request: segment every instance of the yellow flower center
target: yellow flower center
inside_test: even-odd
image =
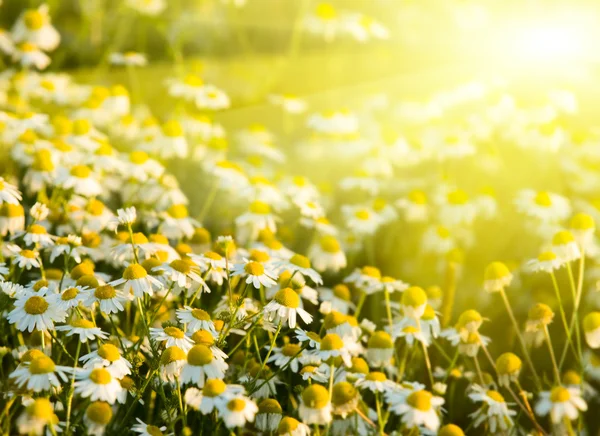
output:
[[[55,369],[55,364],[51,358],[47,356],[41,356],[32,360],[29,366],[30,373],[35,375],[52,373]]]
[[[33,234],[47,234],[46,228],[38,224],[34,224],[29,227],[28,233]]]
[[[365,221],[369,219],[370,215],[369,211],[365,209],[360,209],[362,210],[358,210],[354,213],[355,217],[361,220]]]
[[[280,435],[286,435],[291,433],[295,431],[298,427],[300,423],[295,419],[291,417],[285,417],[281,419],[281,420],[278,427],[277,432]]]
[[[191,339],[197,344],[208,346],[212,346],[215,342],[214,338],[210,332],[206,330],[200,329],[193,333]],[[215,323],[215,329],[219,330],[218,326],[221,320],[217,320]]]
[[[264,274],[264,267],[261,263],[253,261],[251,261],[245,264],[244,268],[245,272],[249,275],[256,276],[260,276]]]
[[[427,411],[431,409],[431,402],[433,395],[429,392],[424,390],[420,390],[412,393],[407,397],[407,403],[412,407],[418,410],[423,411]]]
[[[321,340],[320,349],[326,351],[339,350],[343,348],[344,346],[342,339],[336,334],[332,333],[328,334]]]
[[[226,391],[227,386],[222,380],[218,379],[208,379],[205,383],[202,393],[206,396],[211,397],[215,397],[220,395]]]
[[[332,398],[332,403],[337,406],[341,406],[350,402],[357,397],[358,393],[355,387],[350,383],[346,381],[336,383],[333,387]]]
[[[516,374],[521,369],[522,363],[520,358],[512,353],[508,352],[499,356],[496,362],[496,367],[499,374],[503,375],[507,375]]]
[[[70,173],[73,176],[77,178],[83,178],[81,179],[87,178],[91,175],[91,170],[88,166],[84,165],[76,165],[71,168]]]
[[[302,394],[302,400],[305,405],[310,408],[315,409],[322,409],[328,404],[329,400],[329,395],[328,390],[324,387],[317,384],[313,384],[305,389]]]
[[[36,398],[34,402],[27,406],[27,414],[31,417],[37,418],[38,420],[48,421],[52,418],[54,414],[51,402],[46,398]]]
[[[128,280],[135,280],[142,279],[148,275],[147,271],[139,264],[135,263],[128,266],[123,273],[123,279]]]
[[[560,386],[553,388],[550,395],[550,400],[554,403],[559,403],[566,402],[570,400],[571,396],[570,392],[565,388],[561,386]]]
[[[336,297],[345,301],[350,301],[350,291],[349,289],[346,285],[340,284],[333,286],[333,292],[335,296]]]
[[[91,421],[95,423],[103,426],[108,424],[112,418],[112,414],[113,415],[111,406],[105,402],[94,402],[87,407],[86,414],[87,418]]]
[[[44,26],[45,22],[45,17],[40,11],[36,10],[29,10],[24,13],[23,18],[26,27],[31,30],[39,30]]]
[[[183,219],[188,217],[188,211],[186,206],[182,204],[178,204],[171,206],[168,210],[168,214],[172,217],[176,219]]]
[[[170,264],[171,268],[183,274],[187,274],[191,272],[193,270],[191,269],[196,269],[194,264],[190,261],[189,260],[175,259]]]
[[[291,263],[301,268],[303,268],[307,269],[311,267],[310,260],[305,256],[298,254],[294,254],[290,259],[290,263]]]
[[[376,331],[371,336],[368,341],[368,348],[379,349],[386,349],[393,348],[393,342],[391,336],[387,332],[383,331]]]
[[[271,210],[269,205],[266,203],[259,201],[255,201],[250,204],[250,205],[249,209],[251,213],[264,215],[269,214]]]
[[[178,121],[174,120],[168,120],[162,127],[163,134],[168,137],[180,137],[184,135],[183,129],[181,125]]]
[[[108,384],[112,381],[112,377],[109,371],[103,368],[96,368],[91,371],[89,378],[92,381],[96,384],[104,385]]]
[[[114,362],[120,359],[121,357],[120,353],[117,347],[111,344],[106,343],[102,345],[98,348],[97,354],[104,359],[110,362]]]
[[[288,343],[282,347],[281,352],[284,356],[288,357],[292,357],[296,355],[300,352],[301,348],[299,344],[294,344]]]
[[[213,358],[213,354],[209,347],[199,344],[191,348],[187,356],[187,361],[190,365],[197,366],[203,366],[208,364],[212,362]]]
[[[338,241],[335,237],[328,235],[323,237],[322,237],[319,242],[322,250],[329,253],[336,253],[340,251],[341,249],[340,245]]]
[[[182,339],[185,335],[183,331],[177,327],[169,326],[164,329],[165,334],[174,338],[178,339]]]
[[[544,207],[548,207],[552,206],[552,201],[549,193],[545,191],[541,191],[536,194],[536,195],[534,200],[537,205]]]
[[[85,319],[78,319],[70,321],[70,324],[72,327],[89,329],[94,328],[94,324],[90,321]]]
[[[290,288],[284,288],[275,293],[274,300],[283,306],[290,308],[298,308],[300,304],[300,298],[297,292]]]
[[[197,319],[203,321],[210,321],[211,319],[209,313],[201,309],[193,309],[191,312],[192,316]]]
[[[377,371],[373,371],[366,375],[366,380],[379,382],[383,382],[387,380],[387,378],[385,374],[381,372]]]
[[[253,261],[259,262],[263,263],[268,261],[270,258],[269,254],[264,251],[260,250],[253,249],[250,253],[250,259]]]
[[[35,252],[31,250],[22,250],[20,253],[21,256],[30,259],[34,259],[37,257]]]
[[[152,425],[147,425],[146,428],[146,432],[151,436],[162,436],[163,434],[159,427]]]
[[[49,306],[49,304],[43,297],[37,296],[32,296],[25,302],[24,309],[27,314],[34,315],[39,315],[45,313]]]
[[[233,412],[239,412],[244,410],[246,404],[244,400],[237,398],[230,400],[227,404],[227,409]]]
[[[493,400],[501,403],[505,402],[504,397],[498,392],[494,390],[488,390],[486,393],[487,396]]]
[[[111,299],[116,297],[116,292],[115,288],[110,285],[102,285],[104,286],[99,286],[95,289],[94,294],[94,295],[97,299],[102,300]]]
[[[173,362],[186,359],[186,355],[184,351],[180,348],[176,346],[173,346],[166,348],[161,357],[161,365],[167,365]]]
[[[456,190],[454,191],[449,193],[447,196],[448,203],[452,204],[453,205],[463,205],[467,203],[468,201],[468,197],[466,193],[462,190]]]
[[[150,159],[147,153],[142,151],[134,151],[130,153],[129,158],[131,162],[137,165],[139,165],[143,164],[149,160]]]
[[[418,307],[426,304],[427,300],[427,295],[423,289],[419,287],[415,286],[411,286],[403,292],[401,299],[402,305],[412,307]]]

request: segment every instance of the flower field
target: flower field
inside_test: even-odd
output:
[[[2,435],[281,435],[285,436],[416,435],[594,435],[600,430],[600,306],[600,129],[596,126],[598,91],[594,39],[599,13],[592,3],[529,1],[526,8],[513,1],[395,0],[0,0],[0,427]]]

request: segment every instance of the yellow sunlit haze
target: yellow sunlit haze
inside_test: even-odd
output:
[[[599,100],[600,0],[0,0],[0,433],[10,435],[247,435],[549,435],[598,434],[600,391],[600,155]]]

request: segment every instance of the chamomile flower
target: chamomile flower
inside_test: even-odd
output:
[[[120,379],[127,375],[131,374],[131,363],[123,357],[117,347],[109,343],[104,343],[98,347],[98,349],[81,357],[80,361],[84,362],[84,368],[91,369],[98,367],[105,367],[116,379]]]
[[[145,423],[138,418],[136,418],[137,423],[131,429],[133,432],[142,436],[161,436],[163,435],[168,436],[164,433],[168,428],[165,426],[160,427],[148,424]],[[172,433],[167,434],[172,436]]]
[[[108,339],[108,334],[102,331],[101,328],[95,326],[92,322],[85,319],[73,319],[66,325],[56,327],[56,331],[62,331],[67,332],[66,336],[78,335],[81,343],[85,343],[99,339],[104,340]]]
[[[332,406],[329,397],[329,391],[324,387],[317,384],[313,384],[304,389],[301,396],[301,400],[298,412],[301,420],[307,425],[325,425],[331,422],[332,418]]]
[[[87,408],[83,420],[87,428],[88,434],[95,436],[103,436],[107,427],[111,420],[113,415],[112,408],[108,403],[100,401],[92,402]]]
[[[566,263],[579,259],[581,256],[581,252],[580,248],[571,232],[566,230],[557,232],[553,237],[552,242],[552,251],[555,252],[560,260]]]
[[[326,235],[321,237],[317,243],[313,244],[308,253],[308,256],[316,270],[321,272],[330,271],[335,273],[346,267],[347,263],[347,258],[338,240],[333,235]]]
[[[205,415],[210,413],[220,406],[224,404],[230,399],[243,394],[244,390],[243,386],[239,385],[228,385],[220,379],[207,379],[202,390],[193,387],[187,388],[184,398],[186,404]]]
[[[318,288],[319,296],[321,301],[327,301],[331,303],[332,310],[339,312],[342,314],[347,315],[349,311],[355,309],[355,305],[352,303],[350,289],[345,284],[338,284],[330,288]]]
[[[434,432],[437,431],[440,425],[439,410],[444,402],[443,398],[435,396],[428,391],[424,390],[418,390],[409,394],[406,398],[405,403],[398,404],[392,411],[400,415],[402,423],[409,428],[423,427]]]
[[[394,343],[392,338],[389,333],[382,331],[376,331],[368,339],[366,355],[368,361],[375,367],[380,367],[389,365],[394,354]]]
[[[174,326],[170,326],[163,328],[150,328],[150,337],[157,342],[165,342],[165,346],[167,347],[177,346],[185,352],[188,352],[194,345],[194,341],[184,334],[186,333],[179,328]]]
[[[21,249],[17,247],[18,252],[13,259],[13,264],[17,265],[20,268],[24,269],[29,270],[33,268],[40,268],[41,262],[40,255],[38,251],[25,249]]]
[[[22,199],[21,193],[19,191],[16,187],[6,181],[4,178],[0,177],[0,205],[5,203],[14,205],[18,205]]]
[[[194,346],[188,351],[187,362],[184,367],[181,374],[181,379],[182,383],[193,383],[200,387],[203,387],[206,379],[223,379],[228,366],[224,361],[217,359],[212,350],[205,345],[199,344]]]
[[[571,211],[570,203],[568,199],[560,195],[545,191],[537,191],[527,189],[519,192],[515,200],[515,205],[518,211],[530,217],[535,218],[541,221],[549,221],[556,222],[564,220],[570,215]]]
[[[222,405],[219,405],[219,412],[227,428],[244,427],[247,422],[253,422],[256,414],[258,411],[258,407],[254,401],[246,397],[240,395],[230,399]]]
[[[518,382],[518,378],[522,367],[522,362],[520,358],[514,354],[507,351],[499,356],[496,361],[496,369],[498,376],[498,382],[500,386],[509,387],[511,382]]]
[[[198,330],[205,330],[211,332],[214,336],[218,336],[213,322],[209,313],[202,309],[186,306],[182,309],[177,309],[177,318],[179,322],[186,325],[188,332],[193,333]]]
[[[92,307],[94,303],[97,303],[100,311],[106,313],[106,314],[117,313],[125,310],[123,305],[129,299],[110,284],[98,286],[94,289],[87,290],[87,295],[83,303],[86,307]]]
[[[312,354],[318,357],[322,361],[326,361],[332,358],[340,357],[346,366],[348,367],[352,366],[350,348],[352,348],[353,339],[348,337],[342,338],[337,334],[333,333],[330,333],[326,335],[315,345],[316,349],[312,351]]]
[[[539,399],[534,408],[535,412],[540,416],[545,416],[550,414],[551,421],[555,424],[561,423],[565,418],[571,421],[576,420],[580,413],[587,410],[587,404],[581,396],[580,390],[576,388],[568,388],[560,386],[556,386],[550,391],[544,391],[539,394]]]
[[[128,296],[130,292],[135,298],[142,298],[144,294],[153,295],[155,289],[160,289],[164,286],[160,281],[151,275],[139,264],[133,263],[124,270],[122,278],[110,282],[109,286],[118,286],[123,285],[122,289]]]
[[[37,9],[27,9],[20,15],[11,31],[11,36],[15,42],[26,42],[35,44],[41,49],[45,51],[52,51],[57,48],[60,42],[60,35],[52,25],[47,5],[42,5]]]
[[[7,319],[9,323],[14,324],[18,330],[31,332],[34,330],[44,331],[54,329],[54,322],[63,322],[66,316],[65,311],[61,310],[57,304],[55,295],[48,295],[48,288],[42,288],[38,292],[32,291],[25,291],[18,296],[14,302],[15,308],[8,314]]]
[[[510,285],[513,279],[513,276],[508,268],[504,263],[495,261],[489,264],[486,268],[484,275],[484,289],[488,292],[500,292]]]
[[[39,436],[45,434],[45,430],[51,431],[48,428],[52,428],[55,433],[58,428],[58,418],[54,412],[54,407],[48,398],[39,397],[27,403],[23,412],[19,416],[16,421],[16,424],[20,434],[29,434]]]
[[[276,347],[273,348],[272,354],[267,362],[268,363],[274,362],[275,366],[282,368],[283,367],[287,368],[288,366],[295,373],[299,371],[300,360],[302,356],[302,348],[299,344],[287,343],[280,348]]]
[[[283,417],[280,422],[276,431],[276,434],[280,436],[310,436],[310,428],[305,424],[300,422],[294,418],[290,417]]]
[[[303,322],[310,324],[314,318],[310,314],[300,307],[300,297],[297,292],[290,288],[283,288],[277,292],[271,301],[263,309],[266,319],[276,324],[287,323],[291,329],[295,328],[297,315],[299,315]]]
[[[470,416],[473,420],[473,425],[478,428],[482,423],[486,422],[489,427],[489,431],[493,434],[497,432],[504,432],[515,425],[511,417],[516,415],[516,411],[509,409],[508,405],[505,401],[503,396],[497,391],[487,389],[476,384],[472,388],[473,392],[469,394],[469,398],[476,403],[482,403],[481,407]]]
[[[244,263],[239,263],[235,264],[231,276],[245,276],[244,281],[248,284],[252,284],[253,287],[258,289],[262,286],[268,288],[275,285],[278,274],[272,266],[255,261],[244,259]]]
[[[62,384],[60,378],[64,383],[68,380],[67,375],[70,374],[71,368],[58,365],[49,357],[45,355],[40,355],[30,361],[20,364],[18,368],[9,375],[13,378],[17,386],[25,388],[34,392],[41,392],[59,388]]]
[[[88,398],[92,401],[104,401],[110,404],[114,404],[123,389],[117,378],[107,369],[103,367],[95,367],[86,369],[77,369],[75,374],[76,380],[74,385],[76,393],[80,395],[84,398]]]
[[[583,319],[583,329],[586,341],[589,347],[593,349],[600,348],[600,312],[589,312]]]
[[[110,63],[114,65],[133,66],[138,67],[147,66],[147,61],[146,57],[143,53],[139,53],[130,51],[122,53],[116,52],[110,54],[109,59]]]
[[[562,267],[564,263],[553,251],[544,251],[537,256],[537,258],[529,260],[525,265],[525,269],[531,272],[536,272],[541,271],[551,273],[556,270]]]
[[[282,408],[278,401],[274,399],[267,398],[260,402],[258,406],[258,412],[255,418],[255,424],[258,430],[266,432],[273,432],[277,429],[282,418]]]

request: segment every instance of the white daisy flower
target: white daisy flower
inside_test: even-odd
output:
[[[107,368],[99,367],[93,368],[77,369],[75,374],[76,380],[74,385],[76,393],[80,395],[84,398],[88,398],[92,401],[105,401],[110,404],[114,404],[118,398],[123,389],[117,378],[116,379]]]
[[[313,384],[304,389],[301,396],[301,402],[298,411],[300,419],[307,425],[325,425],[331,422],[332,418],[332,408],[328,390],[322,386],[317,384]]]
[[[219,413],[223,420],[227,428],[244,427],[247,422],[253,422],[256,414],[258,412],[258,408],[255,402],[250,399],[243,396],[236,396],[236,397],[229,399],[226,403],[218,405]]]
[[[482,403],[481,407],[475,412],[469,415],[473,420],[474,427],[478,427],[486,421],[489,427],[489,431],[493,434],[497,432],[505,432],[515,425],[511,417],[516,415],[516,411],[509,409],[508,405],[505,401],[503,396],[497,391],[487,389],[478,385],[472,385],[473,392],[469,394],[469,398],[473,401]]]
[[[177,327],[173,326],[169,326],[164,328],[150,328],[150,338],[159,342],[165,342],[165,346],[168,347],[176,346],[180,348],[185,352],[188,352],[194,345],[194,341],[184,334],[186,333]]]
[[[187,356],[187,362],[182,371],[181,377],[182,383],[194,383],[199,387],[203,387],[206,379],[223,379],[226,371],[229,365],[223,361],[217,359],[211,349],[205,345],[199,344],[190,349]]]
[[[244,263],[235,264],[233,268],[232,276],[239,276],[237,275],[245,276],[245,283],[252,284],[254,288],[258,289],[262,286],[268,288],[277,284],[276,280],[278,276],[275,270],[271,266],[258,262],[244,259]]]
[[[115,346],[109,343],[105,343],[100,345],[97,350],[85,355],[80,358],[80,361],[84,363],[83,367],[87,369],[94,368],[100,366],[106,368],[116,379],[120,379],[127,375],[131,374],[131,363],[121,356],[119,349]]]
[[[290,288],[284,288],[277,292],[271,301],[263,309],[265,317],[268,321],[273,322],[277,325],[281,323],[287,323],[290,328],[295,328],[296,324],[296,316],[299,315],[303,322],[310,324],[313,319],[311,315],[300,307],[300,297],[297,292],[296,292]]]
[[[174,433],[167,433],[169,434],[162,433],[167,430],[167,427],[165,426],[160,427],[148,424],[146,424],[138,418],[136,418],[137,423],[130,429],[134,432],[142,436],[161,436],[163,435],[168,436]]]
[[[21,249],[17,246],[18,252],[14,255],[12,263],[20,268],[28,270],[32,268],[40,268],[41,262],[39,252],[32,250]]]
[[[210,331],[216,338],[217,334],[213,321],[211,319],[210,314],[202,309],[186,306],[182,309],[177,309],[176,312],[179,322],[186,325],[188,333],[193,333],[199,329]]]
[[[79,335],[79,341],[86,344],[88,340],[93,341],[97,339],[106,340],[110,336],[100,328],[95,326],[92,322],[85,319],[73,319],[66,325],[56,327],[56,331],[63,331],[67,332],[66,336]]]
[[[305,424],[300,422],[294,418],[290,417],[283,417],[279,423],[277,430],[277,434],[280,436],[309,436],[311,432],[309,426]]]
[[[385,393],[391,391],[397,388],[397,385],[392,381],[387,379],[386,375],[382,372],[376,371],[370,371],[364,378],[360,378],[355,382],[355,386],[359,388],[371,390],[369,391],[373,392]]]
[[[439,410],[444,403],[444,399],[440,397],[434,396],[429,392],[425,390],[418,390],[409,394],[406,398],[406,402],[398,404],[395,408],[391,409],[394,413],[400,414],[402,423],[409,428],[423,427],[436,433],[440,425]]]
[[[295,275],[296,273],[309,278],[317,285],[321,285],[323,282],[320,274],[311,267],[310,260],[305,256],[298,254],[294,254],[291,258],[273,263],[278,272],[288,271]]]
[[[534,409],[539,416],[545,416],[550,414],[551,421],[555,424],[559,424],[566,418],[573,422],[579,415],[580,411],[583,412],[587,410],[587,404],[581,396],[581,389],[573,388],[567,388],[560,386],[556,386],[550,391],[544,391],[539,394],[539,399]]]
[[[143,298],[144,294],[153,295],[155,289],[160,289],[164,286],[161,282],[151,275],[139,264],[133,263],[124,270],[122,278],[110,282],[109,285],[114,286],[123,285],[122,289],[128,296],[131,292],[135,298]]]
[[[87,307],[92,307],[94,303],[98,303],[98,306],[101,312],[108,314],[121,312],[125,310],[123,305],[127,301],[127,297],[123,295],[120,291],[116,289],[110,284],[106,284],[87,291],[87,295],[83,303]]]
[[[243,386],[239,385],[227,385],[220,379],[207,379],[202,390],[192,387],[187,389],[183,400],[192,408],[199,411],[204,415],[208,414],[227,403],[229,399],[243,394],[244,390]]]
[[[67,374],[70,374],[72,368],[64,366],[56,365],[50,357],[43,355],[34,358],[30,361],[21,363],[9,376],[15,380],[15,384],[21,388],[25,388],[34,392],[41,392],[59,388],[63,383],[68,381]],[[62,382],[58,379],[62,379]]]
[[[16,324],[17,330],[31,332],[35,330],[45,331],[54,329],[54,322],[63,322],[67,314],[56,305],[56,295],[47,295],[49,288],[42,288],[38,292],[30,291],[25,291],[17,297],[14,303],[15,308],[8,314],[7,319],[11,324]]]

